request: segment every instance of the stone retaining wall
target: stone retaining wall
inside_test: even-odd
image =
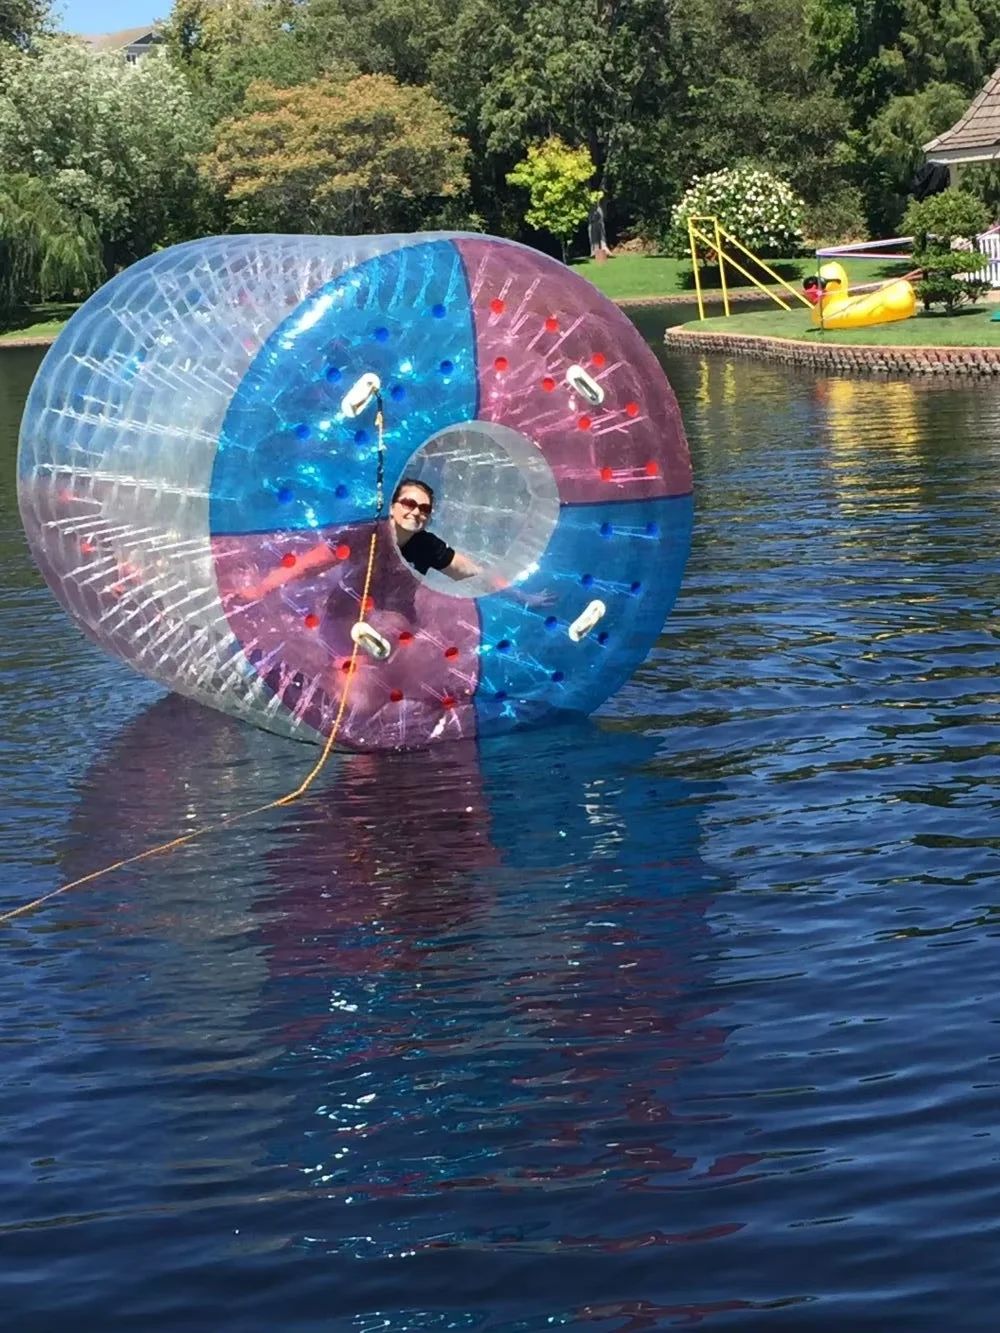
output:
[[[1000,348],[952,347],[889,347],[805,342],[754,335],[697,330],[682,326],[666,330],[665,340],[673,350],[722,353],[841,373],[885,375],[936,376],[944,375],[988,378],[1000,375]]]

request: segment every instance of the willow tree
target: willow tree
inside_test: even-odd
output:
[[[59,202],[42,181],[22,174],[0,177],[0,313],[25,305],[34,300],[90,294],[104,277],[99,236],[91,219],[76,214]]]

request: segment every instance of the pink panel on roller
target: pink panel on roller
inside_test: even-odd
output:
[[[676,398],[653,354],[633,324],[590,284],[557,262],[525,248],[483,240],[462,239],[455,242],[465,262],[471,291],[480,387],[479,417],[517,430],[536,442],[554,473],[562,503],[590,503],[688,494],[692,488],[691,466]],[[579,364],[604,390],[604,403],[593,407],[566,383],[568,369]]]
[[[347,668],[353,648],[349,629],[359,619],[372,527],[371,523],[336,529],[215,537],[213,547],[220,595],[243,652],[283,707],[324,736],[331,730],[349,675]],[[341,742],[358,749],[416,747],[432,740],[475,736],[476,712],[472,700],[478,681],[479,620],[474,599],[446,596],[426,586],[401,559],[387,521],[380,526],[366,622],[389,641],[392,655],[382,663],[359,651],[339,735]],[[269,576],[280,578],[286,570],[288,580],[258,596],[251,592]]]

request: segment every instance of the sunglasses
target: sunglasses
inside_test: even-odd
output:
[[[418,511],[423,517],[429,517],[432,512],[432,505],[429,503],[417,501],[411,497],[401,497],[395,502],[408,512]]]

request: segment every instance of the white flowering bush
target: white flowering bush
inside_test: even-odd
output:
[[[801,244],[805,204],[786,181],[761,168],[745,164],[694,178],[672,213],[669,247],[674,253],[681,254],[688,252],[687,220],[692,215],[716,216],[723,226],[748,248],[763,256],[792,255]],[[702,229],[710,237],[712,228],[702,225]]]

